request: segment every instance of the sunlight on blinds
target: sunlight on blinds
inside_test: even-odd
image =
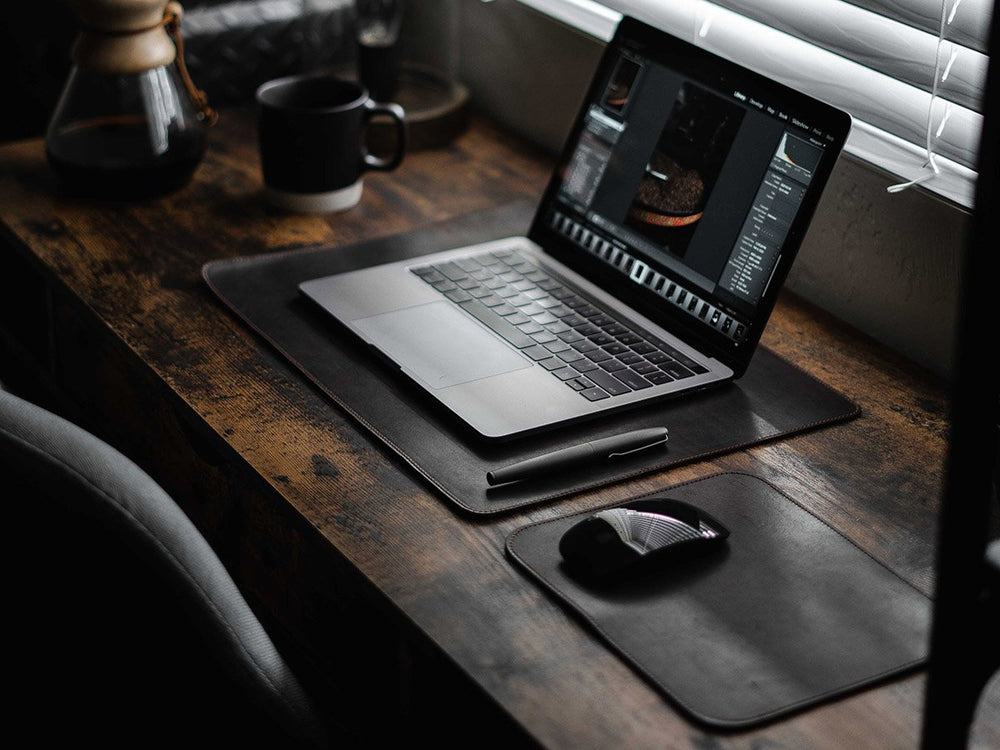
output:
[[[601,39],[609,40],[621,14],[629,14],[850,112],[856,125],[845,151],[901,178],[894,190],[917,184],[961,206],[972,207],[982,117],[979,111],[988,59],[985,53],[992,0],[657,0],[519,0]]]

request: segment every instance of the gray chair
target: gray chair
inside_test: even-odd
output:
[[[6,684],[16,697],[5,699],[6,735],[22,724],[41,745],[98,740],[102,746],[161,747],[173,746],[329,747],[328,729],[309,692],[255,615],[216,554],[174,500],[138,466],[114,448],[74,424],[0,387],[0,469],[3,479],[5,590]]]

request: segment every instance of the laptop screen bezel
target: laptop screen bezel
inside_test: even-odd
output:
[[[698,349],[726,364],[739,377],[747,368],[836,162],[851,129],[851,118],[846,112],[775,81],[631,17],[624,16],[601,58],[581,109],[572,127],[529,230],[529,238],[558,260],[617,297],[665,329],[675,331]],[[716,331],[573,242],[550,225],[551,210],[559,206],[557,195],[561,187],[564,168],[572,157],[591,106],[602,94],[622,53],[626,50],[641,55],[669,68],[696,84],[717,91],[745,90],[785,107],[806,121],[821,124],[824,133],[831,136],[782,245],[778,262],[749,322],[745,338],[737,340]]]

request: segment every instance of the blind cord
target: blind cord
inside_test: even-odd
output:
[[[930,99],[926,121],[925,146],[927,157],[921,169],[931,168],[931,172],[905,182],[892,185],[886,188],[888,193],[897,193],[930,180],[940,174],[934,150],[934,140],[940,137],[951,114],[951,103],[947,102],[941,121],[935,132],[933,125],[933,110],[937,99],[939,80],[943,80],[947,77],[958,54],[958,50],[953,50],[945,72],[941,74],[941,53],[947,26],[953,22],[962,0],[956,0],[950,12],[947,11],[947,0],[942,0],[939,29]]]

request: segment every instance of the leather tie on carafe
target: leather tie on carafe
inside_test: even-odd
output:
[[[180,2],[157,0],[76,0],[75,4],[81,19],[81,27],[73,48],[73,61],[78,67],[110,74],[134,74],[175,63],[190,98],[210,126],[217,121],[218,115],[208,104],[206,94],[195,86],[186,68],[180,26],[183,10]]]

